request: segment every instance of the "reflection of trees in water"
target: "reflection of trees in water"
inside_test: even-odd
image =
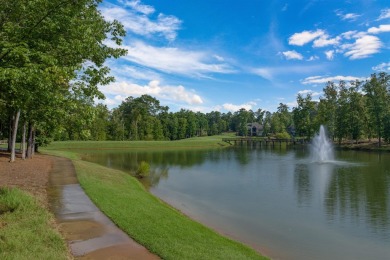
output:
[[[147,179],[147,183],[145,183],[146,188],[148,189],[151,187],[158,185],[161,179],[167,179],[169,174],[169,168],[167,167],[164,167],[160,168],[155,168],[151,170],[150,174]]]
[[[388,154],[385,158],[377,154],[359,153],[353,153],[354,161],[370,161],[369,165],[353,166],[348,167],[335,165],[297,164],[295,167],[294,184],[299,205],[309,204],[313,202],[313,196],[319,196],[325,207],[327,217],[331,220],[338,218],[341,220],[352,219],[348,221],[357,223],[366,222],[371,230],[381,236],[390,239],[390,202],[389,198],[390,186],[390,162]]]
[[[364,217],[367,222],[374,231],[381,234],[384,230],[390,240],[389,232],[390,218],[389,202],[390,177],[389,173],[384,169],[383,165],[373,165],[368,172],[360,173],[359,169],[351,168],[347,168],[339,169],[330,181],[327,193],[326,207],[328,215],[335,216],[339,214],[343,217],[351,217],[358,220]]]
[[[306,203],[310,202],[312,196],[312,192],[310,180],[309,173],[307,165],[303,164],[297,164],[295,168],[294,179],[294,183],[295,189],[297,192],[298,205],[302,206]]]

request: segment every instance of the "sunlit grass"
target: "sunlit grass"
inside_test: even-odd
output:
[[[254,250],[242,244],[225,237],[189,218],[157,198],[145,190],[138,180],[126,173],[85,161],[79,160],[79,155],[87,149],[98,149],[149,150],[219,148],[223,148],[231,145],[222,142],[222,138],[227,135],[207,137],[198,137],[177,141],[115,141],[94,142],[90,141],[84,142],[55,142],[43,150],[45,153],[72,158],[75,166],[80,183],[93,202],[123,230],[134,239],[154,253],[165,259],[265,259]]]
[[[50,223],[53,219],[49,212],[41,206],[38,203],[33,197],[17,189],[0,188],[0,259],[68,259],[66,246],[60,235],[51,227]]]
[[[162,202],[157,198],[147,192],[137,180],[126,173],[88,162],[76,160],[74,162],[80,183],[88,195],[101,210],[108,216],[123,230],[133,238],[154,253],[165,259],[264,259],[256,251],[244,245],[224,237],[185,216],[175,209]]]
[[[75,141],[53,142],[47,147],[40,148],[46,151],[47,150],[66,150],[75,151],[89,149],[155,149],[163,149],[198,148],[202,148],[213,147],[217,148],[229,146],[229,144],[222,142],[222,138],[230,136],[231,135],[216,135],[218,136],[196,137],[174,141]]]

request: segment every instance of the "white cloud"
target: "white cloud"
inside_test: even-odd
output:
[[[118,1],[124,4],[125,6],[129,6],[129,7],[133,8],[134,11],[147,15],[154,13],[155,11],[154,7],[147,5],[141,4],[141,1],[139,0],[133,0],[129,1],[123,0],[125,1]]]
[[[381,10],[381,13],[377,20],[377,21],[385,19],[389,19],[390,17],[390,8],[385,9]]]
[[[353,21],[357,20],[357,18],[361,16],[362,15],[360,15],[353,13],[346,13],[348,14],[344,14],[340,16],[342,20],[349,20]]]
[[[255,68],[257,69],[252,69],[251,72],[264,78],[268,80],[272,80],[273,78],[273,70],[268,68]]]
[[[313,47],[324,47],[330,45],[338,45],[340,41],[340,37],[331,38],[331,40],[327,34],[324,34],[315,40],[313,44]]]
[[[314,61],[319,59],[319,57],[315,55],[311,56],[307,61]]]
[[[217,60],[221,62],[225,61],[226,60],[222,57],[218,55],[213,55],[213,57]]]
[[[357,41],[352,44],[344,44],[341,48],[346,50],[348,51],[344,53],[344,56],[348,57],[352,60],[356,59],[360,59],[368,57],[371,55],[379,52],[381,47],[382,47],[382,44],[379,38],[375,36],[369,35],[365,35],[355,40]]]
[[[234,112],[238,111],[242,108],[246,109],[247,110],[251,110],[255,105],[256,107],[257,103],[252,101],[244,104],[239,105],[235,105],[230,103],[226,103],[222,105],[223,108],[228,111]]]
[[[294,50],[292,51],[290,51],[282,52],[283,56],[288,60],[293,59],[302,60],[303,58],[302,54],[299,53]]]
[[[118,81],[123,80],[123,81],[131,79],[132,80],[136,79],[137,80],[146,80],[148,81],[152,79],[159,80],[161,79],[161,76],[157,73],[153,71],[146,68],[142,68],[133,66],[124,65],[117,63],[117,61],[112,60],[107,63],[107,64],[111,69],[111,73]]]
[[[312,97],[319,96],[323,93],[321,92],[316,92],[312,90],[300,90],[302,91],[298,91],[298,94],[304,95],[311,94]]]
[[[375,66],[371,68],[375,71],[390,71],[390,62],[386,63],[382,63],[376,66]]]
[[[289,44],[292,45],[302,46],[307,43],[308,43],[321,36],[325,35],[325,31],[319,29],[315,31],[304,31],[300,33],[296,33],[292,35],[289,39]]]
[[[355,31],[348,31],[346,32],[341,34],[341,38],[342,37],[349,40],[350,39],[355,38],[356,34],[358,34],[358,31],[354,30]]]
[[[161,86],[159,81],[154,80],[147,83],[149,84],[143,86],[138,84],[130,83],[124,81],[120,82],[115,82],[111,84],[105,86],[101,86],[100,89],[105,95],[115,96],[117,101],[129,96],[140,96],[145,94],[153,96],[158,99],[172,101],[194,105],[202,104],[203,102],[202,98],[192,90],[187,90],[183,85],[175,86],[168,86],[170,85]]]
[[[212,62],[209,60],[214,60],[212,56],[205,52],[197,51],[188,51],[176,48],[168,47],[155,47],[138,41],[130,45],[121,47],[128,50],[128,54],[122,58],[137,64],[162,71],[168,73],[175,73],[190,76],[206,77],[206,74],[211,73],[233,73],[234,71],[228,64],[219,62],[219,63]]]
[[[308,77],[303,80],[301,80],[301,83],[306,85],[309,84],[322,84],[326,83],[330,81],[334,82],[335,81],[353,81],[358,80],[363,81],[367,78],[360,77],[348,76],[335,76],[331,77],[317,76],[310,76],[312,77]]]
[[[157,20],[153,21],[147,16],[155,10],[150,8],[153,8],[139,4],[139,1],[129,1],[131,2],[126,2],[128,6],[131,6],[135,9],[129,10],[113,5],[105,6],[101,8],[102,13],[106,20],[111,21],[115,19],[120,21],[124,25],[125,29],[139,35],[146,36],[150,36],[155,34],[160,35],[171,41],[176,40],[177,32],[180,28],[181,24],[181,20],[174,16],[166,15],[161,13],[157,16]]]
[[[372,27],[368,29],[368,32],[371,33],[376,34],[384,32],[390,32],[390,24],[386,24],[384,25],[379,25],[379,27]]]
[[[317,65],[309,64],[311,65],[304,65],[296,66],[298,65],[290,66],[265,67],[255,68],[249,69],[249,72],[267,79],[272,81],[272,80],[276,78],[276,79],[281,75],[302,74],[306,74],[319,73],[317,72],[322,71],[327,67],[321,64]]]
[[[334,50],[331,50],[323,52],[325,53],[327,59],[329,60],[333,60],[334,56],[334,52],[335,54]]]

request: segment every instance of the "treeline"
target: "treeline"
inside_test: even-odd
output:
[[[333,82],[328,82],[323,90],[323,95],[319,101],[313,101],[310,94],[297,96],[297,105],[291,109],[285,104],[281,103],[274,113],[260,109],[255,111],[242,109],[235,112],[222,113],[217,111],[207,113],[195,112],[183,109],[177,112],[170,112],[169,107],[160,105],[158,100],[148,95],[144,95],[137,98],[129,97],[116,108],[109,110],[106,105],[83,102],[68,108],[66,113],[62,116],[59,124],[49,132],[40,131],[41,135],[56,140],[176,140],[199,136],[214,135],[226,132],[233,132],[240,136],[252,135],[251,127],[256,123],[261,128],[257,135],[281,138],[304,137],[312,137],[318,130],[320,125],[325,125],[331,137],[336,141],[340,142],[345,139],[352,140],[358,140],[364,138],[379,138],[380,145],[383,138],[386,142],[390,142],[390,108],[389,75],[385,73],[374,74],[364,82],[357,81],[349,82],[340,81],[337,85]]]
[[[101,104],[95,105],[91,99],[79,99],[73,102],[55,118],[55,124],[49,127],[46,121],[36,120],[34,125],[37,135],[37,141],[41,144],[49,140],[178,140],[198,136],[215,135],[227,132],[233,132],[240,136],[252,135],[251,127],[256,123],[262,129],[258,132],[261,136],[281,138],[306,137],[311,138],[318,130],[320,125],[325,125],[331,137],[336,141],[340,142],[345,139],[356,141],[363,138],[377,138],[380,146],[383,139],[390,143],[390,94],[389,90],[390,76],[386,73],[372,74],[370,78],[363,82],[358,81],[348,82],[341,81],[337,84],[329,81],[323,89],[323,95],[319,101],[313,101],[310,94],[297,96],[297,105],[291,109],[285,104],[280,103],[277,111],[272,113],[261,109],[255,111],[243,109],[234,112],[222,113],[218,111],[214,111],[207,113],[195,112],[183,109],[177,112],[170,112],[169,107],[160,105],[160,101],[148,95],[144,95],[136,98],[130,96],[116,108],[109,110],[106,106]],[[12,114],[5,114],[1,118],[0,138],[6,138],[12,132],[7,120]],[[24,135],[21,130],[19,140]]]
[[[85,106],[88,112],[93,106],[93,98],[102,98],[103,94],[99,91],[98,86],[110,83],[114,79],[109,76],[109,68],[103,65],[107,58],[117,58],[127,53],[124,49],[109,47],[115,44],[120,45],[125,32],[122,25],[118,21],[106,22],[97,7],[102,0],[39,0],[29,1],[1,0],[0,11],[0,139],[9,139],[8,148],[11,153],[11,161],[15,161],[15,143],[17,138],[22,141],[22,157],[31,157],[36,143],[45,143],[45,138],[53,136],[69,117],[78,117],[71,113]]]

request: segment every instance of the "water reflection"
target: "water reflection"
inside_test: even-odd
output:
[[[276,253],[272,257],[286,259],[326,259],[330,258],[349,259],[381,258],[390,255],[390,154],[371,153],[347,151],[337,151],[335,157],[338,161],[331,163],[311,163],[306,148],[289,149],[285,147],[265,148],[244,146],[230,149],[202,150],[157,151],[153,152],[115,151],[94,152],[86,153],[84,159],[129,172],[134,171],[142,160],[151,163],[152,171],[145,185],[150,186],[153,193],[196,218],[255,247],[265,246]]]

